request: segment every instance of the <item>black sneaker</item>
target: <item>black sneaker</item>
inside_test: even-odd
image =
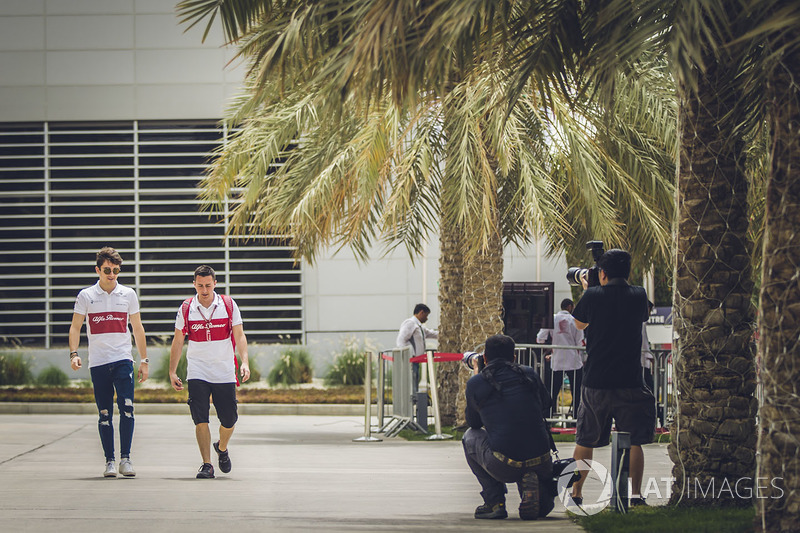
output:
[[[486,503],[476,508],[474,516],[477,519],[502,519],[507,518],[508,515],[505,506],[505,501],[492,504]]]
[[[219,449],[219,441],[213,444],[215,450],[219,457],[218,463],[220,470],[224,473],[230,473],[232,466],[229,456],[228,450],[221,452]]]
[[[535,472],[526,472],[519,483],[519,487],[521,496],[521,502],[519,508],[519,515],[522,520],[535,520],[539,518],[540,505],[539,498],[539,488],[538,477]]]
[[[202,479],[211,479],[215,478],[213,465],[209,463],[203,463],[198,472],[195,478]]]
[[[633,497],[629,499],[629,507],[646,506],[648,506],[644,497]]]

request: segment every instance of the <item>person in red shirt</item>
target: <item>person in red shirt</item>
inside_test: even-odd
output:
[[[230,472],[232,466],[227,447],[238,418],[236,395],[237,380],[234,353],[238,352],[239,369],[243,383],[249,379],[250,373],[246,338],[239,308],[228,295],[218,295],[214,290],[217,283],[215,272],[209,265],[202,265],[195,270],[193,284],[197,292],[195,297],[186,300],[178,311],[170,355],[170,380],[175,391],[183,390],[183,383],[176,373],[186,337],[188,338],[187,355],[187,382],[191,415],[195,425],[196,437],[203,462],[196,477],[200,479],[215,478],[214,468],[210,461],[211,435],[209,424],[210,401],[212,397],[220,424],[218,441],[213,444],[218,457],[219,468],[224,473]]]

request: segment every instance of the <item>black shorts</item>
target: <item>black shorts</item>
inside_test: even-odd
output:
[[[213,396],[213,402],[221,425],[226,428],[232,428],[238,420],[236,389],[236,383],[211,383],[197,379],[189,379],[188,388],[190,412],[195,425],[202,423],[209,423],[210,400]]]
[[[655,400],[651,391],[645,388],[615,389],[598,389],[583,387],[581,400],[577,418],[576,444],[586,447],[595,448],[609,444],[612,421],[614,419],[617,431],[631,433],[631,445],[640,445],[652,442],[655,429],[656,415]]]

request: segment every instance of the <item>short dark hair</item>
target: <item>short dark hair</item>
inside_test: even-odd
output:
[[[426,305],[422,303],[418,303],[414,308],[413,315],[414,315],[418,314],[421,310],[427,313],[430,313],[430,308]]]
[[[194,280],[198,277],[212,276],[213,279],[216,280],[216,276],[215,272],[213,268],[207,265],[198,266],[194,272]]]
[[[115,265],[122,265],[123,261],[120,255],[114,248],[106,246],[102,248],[97,252],[96,257],[96,264],[98,268],[100,267],[107,261]]]
[[[484,354],[487,362],[492,360],[499,359],[510,361],[514,361],[515,342],[511,337],[500,334],[489,336],[485,342],[485,347]]]
[[[565,311],[568,307],[573,305],[574,303],[571,299],[567,298],[561,301],[560,308]]]
[[[631,256],[627,251],[619,249],[611,249],[604,253],[597,262],[598,267],[605,272],[609,279],[620,278],[627,279],[630,273],[631,267]]]

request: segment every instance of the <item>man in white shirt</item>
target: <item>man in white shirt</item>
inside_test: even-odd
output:
[[[580,394],[582,377],[583,357],[580,351],[576,349],[554,348],[552,355],[547,356],[551,360],[552,374],[552,385],[551,389],[552,403],[552,409],[556,409],[558,396],[563,384],[564,374],[566,373],[570,381],[572,396],[572,412],[574,417],[580,403]],[[553,329],[541,329],[537,335],[537,343],[544,343],[549,336],[553,345],[560,346],[582,346],[584,342],[584,336],[582,331],[577,329],[571,313],[574,308],[573,300],[565,299],[561,303],[561,310],[554,315]]]
[[[104,476],[116,478],[113,419],[113,407],[115,390],[119,412],[120,456],[119,473],[126,477],[136,476],[130,457],[134,425],[134,401],[133,364],[131,334],[127,326],[130,322],[140,359],[138,378],[140,383],[148,379],[149,367],[146,349],[146,335],[142,324],[138,300],[134,290],[119,283],[117,278],[121,270],[122,258],[114,248],[104,247],[96,255],[96,272],[99,278],[96,284],[80,291],[76,301],[68,338],[71,368],[76,371],[82,367],[82,361],[77,351],[80,341],[80,332],[85,319],[87,323],[88,362],[99,418],[98,427],[106,464]]]
[[[211,434],[209,426],[210,401],[212,397],[220,424],[218,441],[213,444],[218,457],[218,464],[223,473],[229,473],[232,466],[228,451],[228,445],[238,418],[236,395],[237,382],[234,352],[238,352],[242,382],[248,381],[250,375],[247,342],[239,309],[235,302],[227,295],[218,295],[214,290],[217,283],[215,272],[209,265],[202,265],[195,270],[193,284],[197,292],[196,297],[185,300],[176,316],[174,337],[171,345],[169,374],[172,387],[178,391],[183,390],[183,385],[176,372],[184,344],[184,337],[188,337],[187,360],[188,365],[187,376],[190,410],[195,426],[196,437],[203,462],[196,476],[199,480],[215,478],[211,457]]]
[[[401,324],[396,341],[397,347],[411,346],[411,357],[422,355],[426,353],[426,346],[425,341],[429,338],[438,338],[438,331],[426,328],[423,324],[427,321],[430,314],[430,309],[426,304],[419,303],[414,307],[413,316],[407,319]],[[412,385],[415,393],[417,389],[419,381],[419,363],[412,363]]]

